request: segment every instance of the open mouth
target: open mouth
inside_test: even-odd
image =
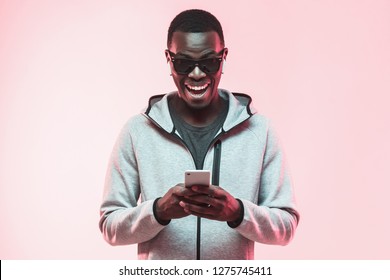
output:
[[[206,93],[209,86],[208,82],[207,84],[196,86],[191,85],[187,84],[185,86],[189,94],[194,98],[202,98]]]

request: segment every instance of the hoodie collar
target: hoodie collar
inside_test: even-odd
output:
[[[251,117],[256,111],[251,105],[252,100],[251,97],[245,94],[237,93],[232,93],[226,90],[222,89],[218,89],[220,96],[229,102],[228,113],[225,121],[223,125],[223,130],[227,131]],[[177,94],[177,92],[173,92],[163,95],[159,95],[153,96],[149,99],[149,103],[148,107],[145,112],[144,115],[151,119],[154,123],[169,133],[173,133],[175,129],[172,120],[169,110],[168,104],[168,100],[173,96]]]

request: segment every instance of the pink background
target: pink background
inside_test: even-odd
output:
[[[259,111],[274,120],[287,154],[302,218],[293,242],[286,247],[256,245],[256,259],[386,259],[390,257],[389,181],[390,133],[388,104],[390,99],[390,1],[351,0],[315,1],[116,1],[51,1],[47,0],[25,1],[2,1],[0,6],[0,259],[136,259],[136,246],[112,247],[105,243],[98,228],[99,208],[108,158],[119,130],[128,118],[145,108],[149,96],[175,90],[164,56],[167,29],[172,18],[182,10],[195,7],[207,9],[218,17],[223,25],[229,54],[220,87],[251,94]]]

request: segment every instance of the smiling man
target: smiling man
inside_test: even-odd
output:
[[[286,170],[285,159],[268,119],[257,113],[251,104],[249,95],[234,93],[218,88],[228,51],[225,45],[221,24],[213,15],[203,10],[187,10],[176,16],[169,26],[166,55],[177,91],[151,97],[147,108],[144,113],[131,118],[122,130],[113,151],[108,169],[99,225],[106,241],[113,245],[138,244],[138,259],[254,259],[254,242],[267,244],[286,245],[292,240],[299,218],[290,179]],[[212,183],[208,186],[184,186],[184,171],[193,169],[212,171]]]

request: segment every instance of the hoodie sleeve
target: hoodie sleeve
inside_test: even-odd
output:
[[[125,245],[139,243],[149,240],[156,236],[164,227],[155,218],[153,212],[153,201],[151,200],[138,204],[140,193],[139,177],[135,152],[130,131],[130,122],[122,130],[119,136],[112,152],[106,176],[103,199],[100,209],[100,217],[99,226],[105,240],[112,245]]]
[[[299,214],[296,207],[292,184],[286,168],[285,158],[276,136],[272,128],[268,127],[267,137],[260,182],[258,198],[258,205],[248,200],[242,200],[244,207],[244,215],[242,223],[235,229],[247,238],[254,241],[266,244],[281,245],[287,245],[292,239],[299,220]]]

